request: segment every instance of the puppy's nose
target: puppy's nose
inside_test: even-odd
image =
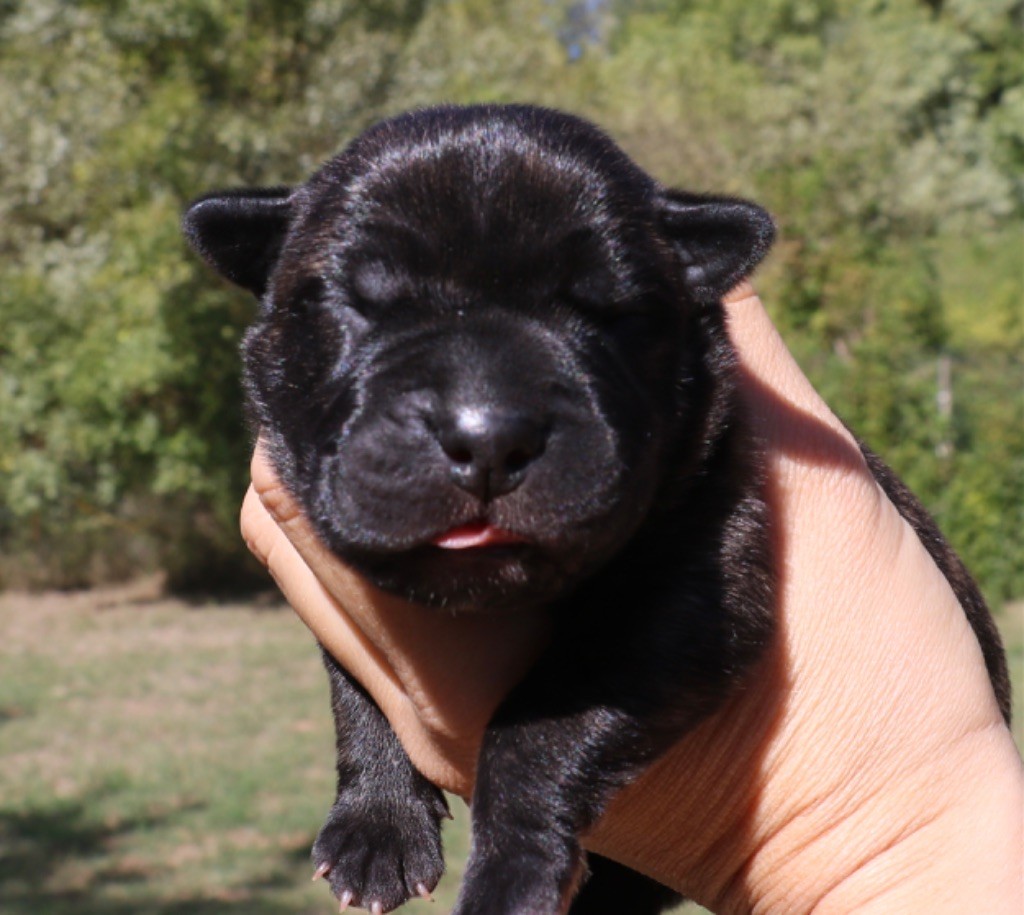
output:
[[[436,437],[448,460],[450,477],[453,483],[485,502],[512,491],[522,483],[532,462],[543,452],[546,436],[545,424],[540,420],[520,413],[490,408],[468,407],[457,410],[436,428]]]

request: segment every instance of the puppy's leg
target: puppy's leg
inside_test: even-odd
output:
[[[682,901],[682,897],[676,892],[625,866],[593,853],[587,853],[587,864],[590,874],[577,896],[573,899],[568,915],[618,915],[623,912],[632,915],[654,915]]]
[[[609,703],[581,694],[572,681],[560,677],[530,676],[500,709],[484,736],[472,803],[473,836],[470,856],[454,915],[559,915],[568,911],[569,903],[585,874],[585,857],[578,838],[599,819],[609,799],[671,742],[650,732],[641,719]]]
[[[382,713],[358,683],[347,674],[327,651],[322,652],[328,673],[336,732],[337,762],[337,797],[314,844],[312,855],[318,875],[325,875],[339,900],[377,912],[390,911],[414,895],[425,895],[434,889],[444,869],[439,826],[449,810],[442,794],[415,769]]]
[[[584,856],[579,839],[599,820],[611,798],[700,720],[718,708],[762,653],[771,636],[771,620],[764,605],[757,609],[757,587],[737,588],[739,614],[718,588],[703,584],[710,597],[703,599],[683,581],[688,595],[666,588],[664,604],[659,605],[659,589],[652,585],[647,604],[631,616],[628,630],[608,623],[630,601],[606,582],[601,585],[607,599],[603,608],[598,598],[568,618],[543,658],[500,707],[483,738],[472,805],[473,842],[455,915],[560,915],[567,911],[584,874]],[[605,911],[598,907],[599,884],[591,888],[580,915]],[[633,912],[656,912],[655,899],[645,911],[643,898],[623,910]],[[645,899],[650,889],[633,884]]]

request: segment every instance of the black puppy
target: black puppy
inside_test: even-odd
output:
[[[773,575],[758,449],[739,408],[720,300],[769,250],[772,219],[753,203],[667,190],[639,169],[602,132],[578,118],[528,106],[422,110],[376,125],[299,188],[220,193],[193,203],[184,221],[190,243],[222,274],[261,297],[261,312],[243,347],[253,421],[263,430],[277,469],[329,547],[376,583],[425,606],[459,613],[504,612],[544,604],[555,622],[547,652],[497,711],[483,741],[473,802],[473,846],[456,911],[461,915],[555,914],[586,872],[578,837],[598,820],[610,797],[734,690],[772,637]],[[381,912],[434,887],[442,870],[438,825],[447,808],[441,794],[415,771],[378,708],[328,655],[337,734],[338,794],[312,853],[339,899]],[[871,468],[955,587],[978,636],[1004,712],[1008,710],[1007,678],[998,636],[971,580],[915,500],[870,453]],[[589,883],[570,913],[656,912],[679,898],[646,878],[591,855]]]

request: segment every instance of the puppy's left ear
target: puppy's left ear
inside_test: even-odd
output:
[[[741,280],[749,275],[769,250],[775,235],[774,221],[766,211],[753,203],[733,198],[704,196],[675,190],[664,190],[657,201],[658,218],[664,233],[678,256],[684,270],[684,280],[697,301],[718,301]]]
[[[281,187],[266,189],[251,189],[213,193],[190,204],[182,220],[182,229],[192,248],[222,276],[262,297],[280,253],[292,214],[291,188]]]

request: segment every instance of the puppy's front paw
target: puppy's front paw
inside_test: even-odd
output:
[[[565,915],[584,872],[582,853],[576,850],[567,857],[509,853],[491,856],[486,862],[472,856],[452,915]]]
[[[313,846],[314,879],[325,876],[343,911],[350,905],[362,907],[377,915],[390,911],[416,895],[427,897],[436,886],[444,870],[439,825],[441,818],[447,815],[447,806],[438,792],[435,797],[391,799],[340,796],[332,808]]]

